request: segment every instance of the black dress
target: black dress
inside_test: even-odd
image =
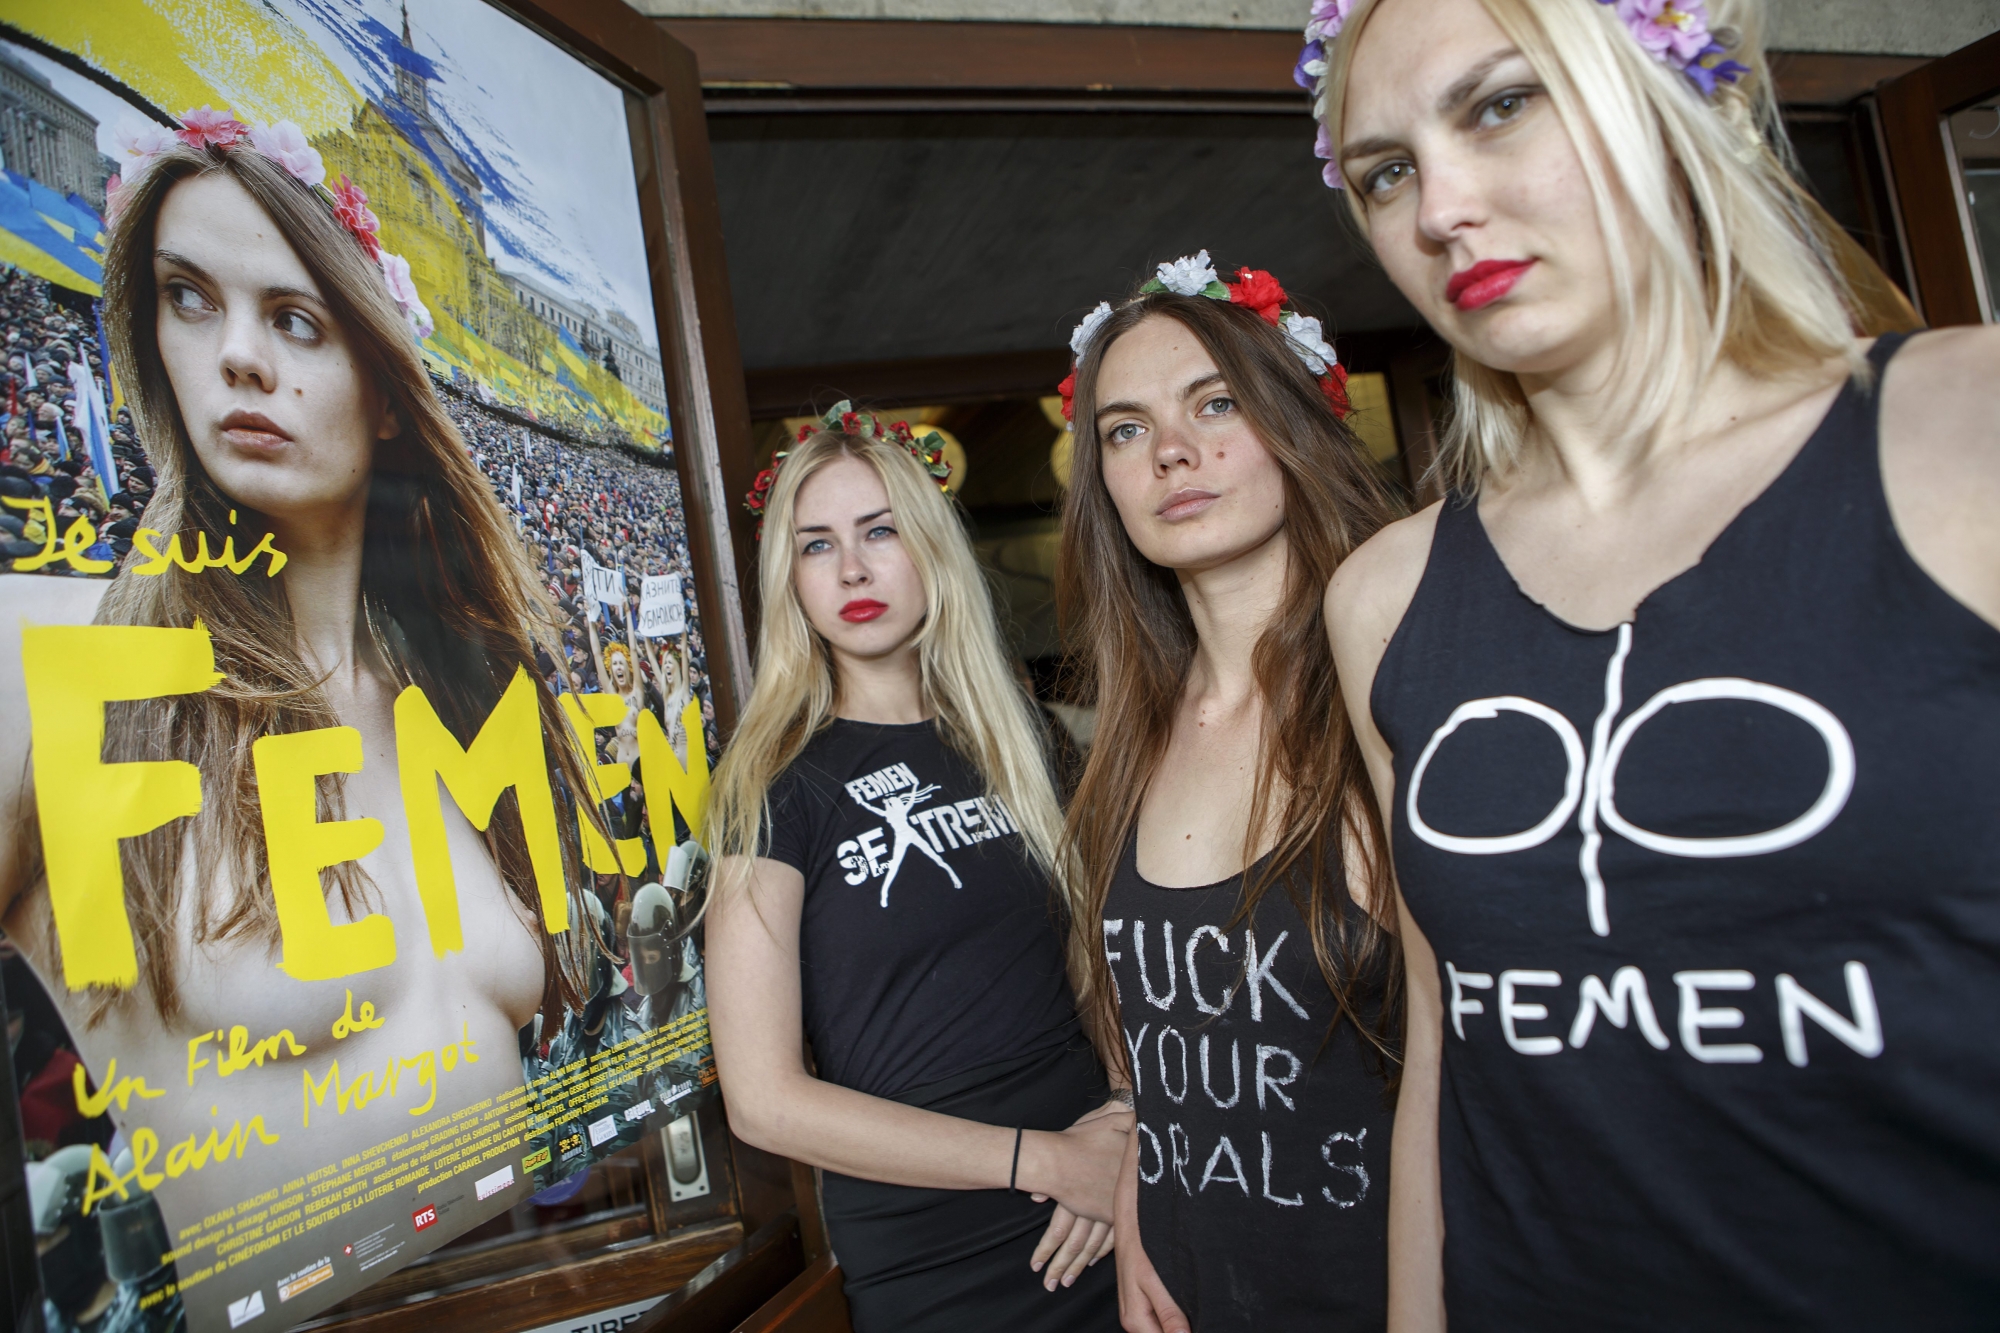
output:
[[[1103,1103],[1109,1083],[1078,1022],[1064,964],[1062,921],[1047,875],[1034,865],[1006,807],[986,795],[976,767],[945,745],[931,723],[894,726],[835,720],[772,785],[767,856],[798,868],[806,880],[800,947],[804,1026],[822,1079],[869,1094],[983,1123],[1056,1132]],[[1055,1206],[1002,1190],[937,1190],[891,1185],[825,1172],[824,1210],[857,1333],[1117,1330],[1114,1263],[1107,1257],[1068,1288],[1048,1293],[1028,1262]]]
[[[1304,918],[1282,882],[1267,887],[1252,918],[1236,922],[1243,877],[1197,888],[1164,888],[1138,875],[1134,839],[1128,843],[1107,898],[1103,934],[1119,993],[1123,1033],[1134,1074],[1138,1115],[1140,1239],[1161,1280],[1198,1333],[1303,1329],[1379,1333],[1386,1320],[1386,1237],[1389,1150],[1393,1119],[1382,1060],[1350,1021],[1331,1031],[1336,1004],[1315,959]],[[1364,1017],[1380,1012],[1380,984],[1360,987]],[[1341,903],[1355,925],[1360,916],[1337,877]]]

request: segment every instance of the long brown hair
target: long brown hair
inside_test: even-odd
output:
[[[115,366],[158,481],[146,521],[164,533],[228,533],[246,551],[269,529],[262,516],[224,495],[195,452],[158,348],[154,249],[158,212],[173,186],[197,175],[228,175],[263,209],[308,269],[361,364],[392,405],[401,433],[377,444],[365,525],[361,610],[367,634],[398,688],[417,684],[461,745],[468,745],[520,666],[535,674],[535,644],[557,644],[556,615],[484,478],[434,392],[408,326],[388,294],[381,271],[317,196],[258,151],[174,147],[123,188],[105,259],[105,313]],[[211,632],[222,681],[204,693],[111,705],[107,713],[107,760],[174,758],[195,762],[204,782],[201,814],[121,844],[124,883],[143,984],[163,1022],[179,1014],[183,875],[195,885],[191,943],[279,938],[251,752],[258,736],[339,725],[313,670],[300,656],[283,577],[194,575],[175,567],[150,577],[117,576],[99,605],[96,623],[185,627],[201,619]],[[537,921],[542,917],[515,792],[504,793],[484,837],[504,884]],[[536,690],[552,786],[601,829],[580,754],[554,695]],[[544,1012],[581,1005],[586,946],[574,929],[559,939],[543,931]],[[374,889],[356,862],[326,872],[351,914]],[[559,810],[566,881],[586,882],[575,819]],[[342,791],[337,775],[321,781],[320,819],[340,818]],[[92,996],[90,1024],[101,1022],[123,993],[101,988]],[[211,886],[226,873],[235,887],[229,899],[215,902]]]
[[[1196,630],[1175,572],[1149,562],[1132,544],[1103,481],[1096,424],[1097,382],[1105,352],[1118,338],[1152,316],[1174,319],[1201,341],[1284,478],[1289,564],[1282,600],[1254,650],[1253,669],[1263,706],[1259,764],[1243,856],[1247,874],[1233,923],[1249,918],[1273,883],[1283,885],[1307,921],[1315,958],[1336,1002],[1335,1027],[1346,1018],[1385,1056],[1393,1056],[1401,987],[1400,952],[1374,918],[1393,902],[1384,832],[1342,698],[1321,608],[1326,587],[1339,562],[1394,516],[1388,494],[1358,440],[1334,415],[1320,387],[1280,331],[1243,306],[1155,291],[1130,299],[1097,330],[1075,373],[1073,474],[1065,505],[1057,584],[1058,611],[1083,701],[1099,710],[1087,767],[1067,812],[1066,839],[1084,906],[1078,929],[1099,934],[1111,880],[1136,822],[1143,794],[1162,760],[1197,645]],[[1123,1063],[1116,995],[1103,949],[1095,947],[1083,1005],[1102,1048]],[[1353,860],[1367,879],[1371,912],[1349,921],[1344,863]],[[1367,1013],[1363,995],[1381,982],[1386,1002]],[[1259,848],[1274,827],[1276,839],[1254,875]]]

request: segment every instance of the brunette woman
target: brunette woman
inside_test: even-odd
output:
[[[1412,998],[1393,1187],[1393,1326],[1525,1329],[1983,1328],[2000,1300],[2000,1140],[1992,1131],[2000,1052],[1983,1017],[2000,1009],[2000,523],[2000,335],[1987,328],[1879,338],[1832,235],[1789,174],[1751,2],[1601,5],[1582,0],[1363,0],[1327,6],[1323,116],[1351,207],[1393,280],[1456,351],[1456,407],[1439,462],[1449,498],[1374,539],[1332,581],[1327,608],[1348,702],[1393,828]]]
[[[1110,1248],[1113,1193],[1131,1122],[1126,1103],[1108,1100],[1103,1064],[1079,1028],[1066,960],[1064,878],[1054,873],[1062,825],[1036,718],[1003,653],[988,593],[957,516],[905,427],[840,406],[784,458],[762,501],[761,624],[756,690],[716,777],[708,822],[720,859],[707,919],[708,990],[717,1061],[735,1131],[749,1142],[824,1169],[824,1211],[859,1333],[929,1330],[1109,1330],[1117,1322],[1112,1268],[1091,1266]]]
[[[1203,254],[1171,264],[1116,311],[1102,304],[1073,339],[1075,460],[1059,565],[1059,606],[1099,707],[1094,745],[1067,824],[1090,925],[1103,933],[1091,1012],[1121,1039],[1139,1120],[1120,1180],[1118,1266],[1124,1327],[1139,1333],[1180,1330],[1379,1329],[1383,1320],[1395,952],[1379,921],[1391,904],[1361,757],[1343,711],[1319,605],[1326,578],[1389,513],[1371,462],[1341,420],[1345,380],[1315,321],[1295,312],[1270,274],[1246,270],[1224,285]]]

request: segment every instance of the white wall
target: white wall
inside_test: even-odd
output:
[[[1301,27],[1310,0],[631,0],[644,13],[682,17],[796,17],[1143,24],[1288,29]],[[2000,28],[2000,0],[1768,0],[1774,16],[1770,47],[1782,50],[1936,55],[1950,52]]]

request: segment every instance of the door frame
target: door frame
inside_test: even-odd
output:
[[[1908,249],[1912,279],[1910,295],[1930,327],[1986,323],[1976,270],[1969,256],[1970,220],[1945,117],[2000,90],[2000,33],[1995,33],[1954,53],[1929,62],[1885,85],[1878,94],[1882,138]]]

